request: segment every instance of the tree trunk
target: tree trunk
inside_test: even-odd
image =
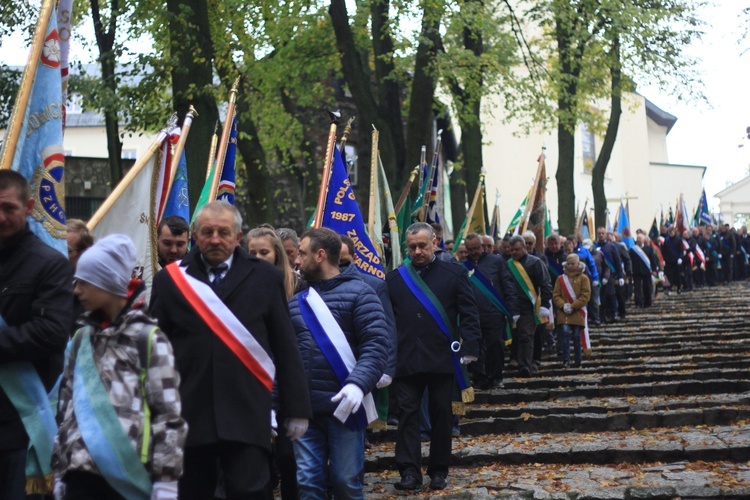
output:
[[[606,217],[607,203],[604,185],[605,174],[611,155],[618,131],[620,118],[622,113],[621,97],[620,45],[618,36],[613,43],[612,54],[613,58],[610,70],[611,78],[611,111],[603,143],[592,172],[592,187],[594,202],[596,227],[606,227]]]
[[[209,25],[209,12],[206,0],[167,0],[169,16],[170,43],[172,55],[176,62],[171,74],[174,107],[180,117],[185,116],[190,104],[194,106],[198,115],[193,122],[185,151],[187,160],[190,206],[195,207],[205,181],[210,145],[215,125],[219,117],[216,101],[212,93],[213,81],[213,64],[214,52]]]
[[[98,0],[90,0],[92,15],[102,74],[102,85],[110,95],[107,105],[103,111],[105,116],[105,127],[107,142],[111,187],[113,188],[123,177],[121,156],[122,150],[122,141],[120,141],[118,112],[119,108],[116,104],[117,88],[117,82],[115,76],[116,56],[113,50],[117,23],[118,8],[118,0],[111,0],[109,7],[109,16],[106,32],[101,16],[101,10]]]
[[[558,146],[559,156],[556,176],[558,195],[558,222],[560,234],[573,234],[575,229],[575,199],[574,176],[575,148],[574,150],[574,133],[569,130],[564,124],[560,123],[558,126]]]
[[[422,144],[431,148],[434,117],[433,104],[437,81],[434,75],[434,64],[441,41],[439,30],[441,16],[425,8],[423,16],[420,38],[421,42],[417,50],[407,122],[406,147],[406,164],[395,178],[396,185],[402,185],[413,167],[419,164]]]

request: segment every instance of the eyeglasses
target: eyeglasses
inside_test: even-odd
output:
[[[530,241],[526,241],[528,242],[525,242],[525,244],[528,248],[528,246],[533,246],[534,244],[534,243]]]

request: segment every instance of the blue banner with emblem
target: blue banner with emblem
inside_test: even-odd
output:
[[[232,123],[223,166],[217,192],[216,199],[226,201],[234,206],[235,199],[236,177],[235,163],[236,163],[237,137],[237,116],[235,116]]]
[[[187,169],[185,152],[183,149],[181,156],[170,192],[163,211],[162,219],[169,216],[179,216],[190,222],[190,212],[188,190]]]
[[[338,234],[350,237],[354,242],[354,262],[360,272],[386,279],[382,261],[366,231],[364,221],[354,195],[342,158],[338,149],[334,147],[334,158],[322,222],[322,226],[330,229]]]
[[[47,244],[67,255],[64,179],[63,122],[64,112],[61,67],[62,58],[60,36],[58,32],[56,10],[52,10],[38,61],[29,61],[29,65],[37,65],[33,81],[27,81],[26,71],[21,84],[22,88],[30,84],[31,88],[26,109],[14,109],[8,129],[20,127],[20,134],[14,151],[2,151],[1,156],[12,155],[11,169],[23,175],[30,183],[32,196],[36,201],[32,213],[28,218],[30,229]]]

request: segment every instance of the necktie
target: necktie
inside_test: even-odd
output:
[[[225,262],[215,267],[210,268],[209,271],[210,275],[213,276],[212,286],[216,286],[220,284],[223,279],[223,274],[228,268],[228,266]]]

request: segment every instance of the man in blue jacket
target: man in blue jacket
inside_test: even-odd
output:
[[[355,273],[339,271],[339,258],[342,244],[338,235],[327,228],[308,230],[301,238],[296,264],[309,287],[290,299],[290,311],[307,377],[313,413],[307,432],[294,443],[300,499],[326,498],[327,488],[331,486],[335,498],[363,499],[361,476],[364,465],[364,435],[367,424],[377,417],[370,392],[376,387],[386,369],[389,341],[383,307],[375,292]]]

